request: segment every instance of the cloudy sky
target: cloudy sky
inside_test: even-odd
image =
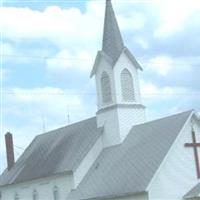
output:
[[[17,157],[22,153],[24,149],[37,134],[87,118],[95,115],[96,109],[96,94],[94,80],[90,80],[89,75],[97,52],[101,47],[102,34],[105,4],[104,0],[94,0],[86,1],[80,0],[46,1],[4,0],[3,5],[0,9],[0,25],[1,35],[0,48],[2,80],[2,121],[0,141],[1,142],[0,173],[6,165],[4,141],[4,133],[8,131],[14,133],[15,153]],[[200,7],[200,0],[192,0],[113,0],[113,4],[125,43],[143,67],[144,71],[140,74],[141,80],[141,89],[143,101],[147,108],[148,119],[156,118],[190,109],[200,110]]]

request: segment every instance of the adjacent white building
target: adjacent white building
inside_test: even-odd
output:
[[[84,200],[95,199],[138,200],[167,200],[200,199],[200,120],[197,114],[192,110],[152,121],[146,121],[145,108],[141,100],[138,72],[143,70],[132,54],[124,44],[110,0],[106,0],[106,6],[104,30],[102,50],[98,52],[90,77],[96,77],[97,103],[98,110],[95,117],[39,135],[35,138],[18,160],[14,162],[12,135],[7,132],[6,140],[8,167],[0,177],[0,200]]]

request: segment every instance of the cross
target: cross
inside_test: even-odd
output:
[[[200,179],[200,168],[199,164],[198,151],[198,147],[200,147],[200,143],[198,143],[196,142],[196,138],[194,129],[192,129],[192,143],[185,143],[185,147],[192,147],[194,151],[195,163],[196,164],[197,178]]]

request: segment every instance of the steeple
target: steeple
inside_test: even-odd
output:
[[[102,50],[115,61],[118,58],[122,51],[124,47],[124,45],[122,37],[120,31],[115,15],[112,5],[111,0],[106,0],[106,8],[105,13],[104,28],[103,39]]]
[[[128,134],[133,125],[145,122],[145,108],[142,104],[141,99],[140,92],[138,71],[142,69],[140,65],[129,50],[125,46],[117,22],[111,2],[111,0],[106,0],[106,5],[104,25],[103,38],[102,50],[98,51],[93,68],[91,73],[91,77],[95,76],[97,95],[97,104],[98,110],[96,114],[97,116],[97,127],[104,127],[103,140],[104,147],[122,143]]]

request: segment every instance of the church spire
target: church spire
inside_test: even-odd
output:
[[[112,6],[111,0],[106,0],[106,5],[104,27],[102,51],[98,51],[92,71],[91,76],[95,75],[97,95],[97,104],[98,108],[97,115],[97,125],[99,128],[104,127],[103,144],[105,147],[113,145],[120,144],[126,137],[133,125],[145,122],[145,107],[141,103],[141,98],[140,93],[138,71],[141,67],[129,50],[125,47]]]
[[[112,5],[111,0],[106,0],[106,6],[105,17],[104,26],[103,41],[102,50],[115,61],[119,56],[121,54],[122,50],[124,47],[123,39],[122,38],[118,25],[115,15]]]

